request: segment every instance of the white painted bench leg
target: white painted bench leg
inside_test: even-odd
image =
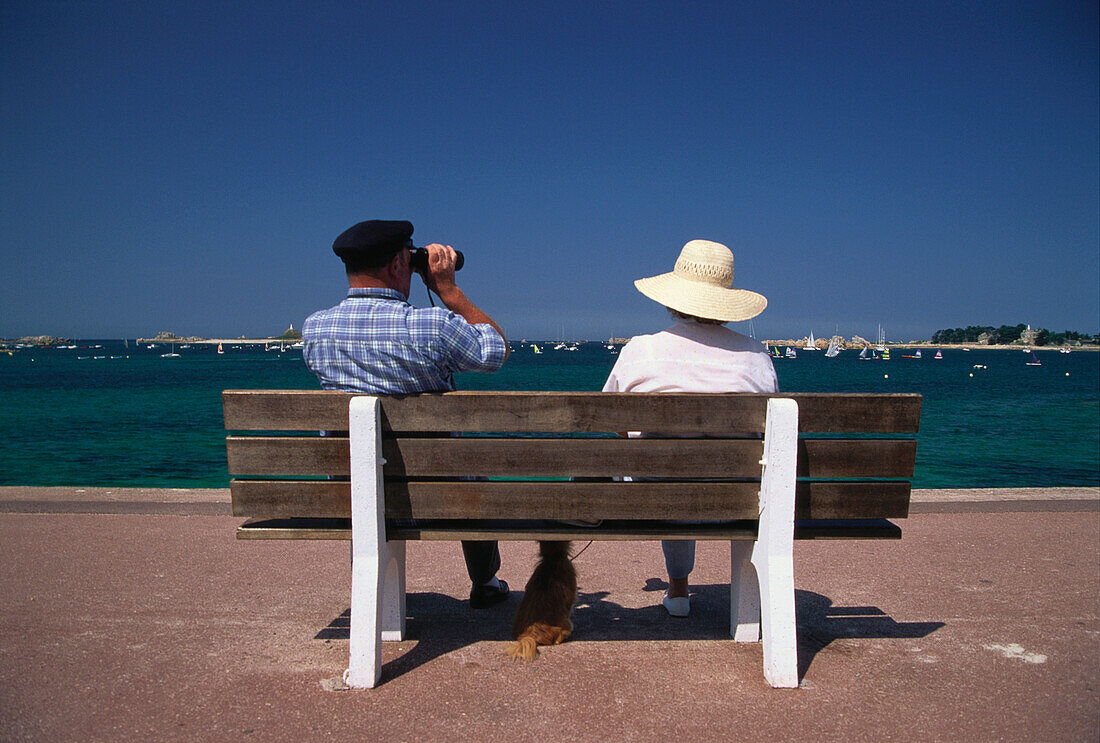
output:
[[[760,640],[760,591],[755,567],[750,561],[754,543],[746,540],[731,540],[731,574],[730,597],[731,635],[736,642],[756,642]]]
[[[372,688],[380,681],[382,667],[381,650],[382,629],[394,627],[386,622],[386,593],[383,588],[388,582],[391,593],[401,583],[403,609],[404,546],[401,542],[400,555],[385,540],[381,437],[380,402],[377,397],[363,396],[352,398],[349,409],[349,435],[350,439],[352,519],[352,587],[350,631],[349,666],[343,677],[349,687]],[[394,575],[395,564],[399,564],[401,577],[399,582]],[[389,602],[392,609],[395,602]]]
[[[792,400],[774,398],[768,401],[765,429],[764,452],[758,540],[753,546],[751,560],[756,569],[760,594],[764,673],[766,680],[774,687],[793,688],[798,686],[796,629],[793,570],[793,534],[798,434],[798,405]]]
[[[381,641],[401,641],[405,638],[406,622],[406,543],[402,541],[385,542],[389,553],[389,561],[385,573],[383,585],[383,605],[381,623]]]
[[[406,628],[406,542],[402,541],[391,542],[387,540],[386,545],[390,552],[391,558],[383,579],[382,626],[381,638],[383,642],[404,640]],[[354,550],[349,548],[350,564],[354,565]]]

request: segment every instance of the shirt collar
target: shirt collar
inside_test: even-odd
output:
[[[350,288],[346,299],[362,298],[383,299],[394,300],[407,303],[407,298],[398,291],[394,289],[381,287],[377,288]]]

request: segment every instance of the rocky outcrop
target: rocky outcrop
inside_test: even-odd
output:
[[[198,342],[205,339],[195,336],[181,337],[172,332],[166,331],[162,331],[152,338],[138,338],[136,342],[141,343],[151,342],[152,343],[183,343]]]
[[[277,338],[280,340],[301,340],[302,336],[301,331],[297,330],[292,325]]]
[[[20,338],[14,343],[23,345],[34,346],[67,345],[72,343],[71,339],[60,338],[52,336],[45,335],[41,336],[33,336]]]

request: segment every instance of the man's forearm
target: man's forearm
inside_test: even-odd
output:
[[[505,347],[505,359],[510,353],[510,347],[503,331],[497,323],[470,300],[459,287],[454,285],[439,293],[440,299],[446,307],[456,314],[462,317],[470,324],[488,324],[493,327],[504,341]]]

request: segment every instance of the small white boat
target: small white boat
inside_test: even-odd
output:
[[[786,358],[797,358],[797,353],[793,347],[786,347]]]
[[[1026,363],[1027,366],[1041,366],[1041,363],[1036,355],[1032,351],[1031,356],[1031,360]]]
[[[871,358],[868,352],[869,349],[866,345],[861,351],[859,355],[859,360],[870,360]]]
[[[839,345],[834,337],[830,342],[829,346],[825,353],[825,357],[831,358],[835,357],[840,354],[840,349]]]
[[[942,350],[938,349],[934,357],[934,359],[938,360],[942,360],[943,359]]]
[[[816,346],[816,341],[811,330],[806,340],[806,345],[805,350],[810,351],[814,351],[818,350]]]

